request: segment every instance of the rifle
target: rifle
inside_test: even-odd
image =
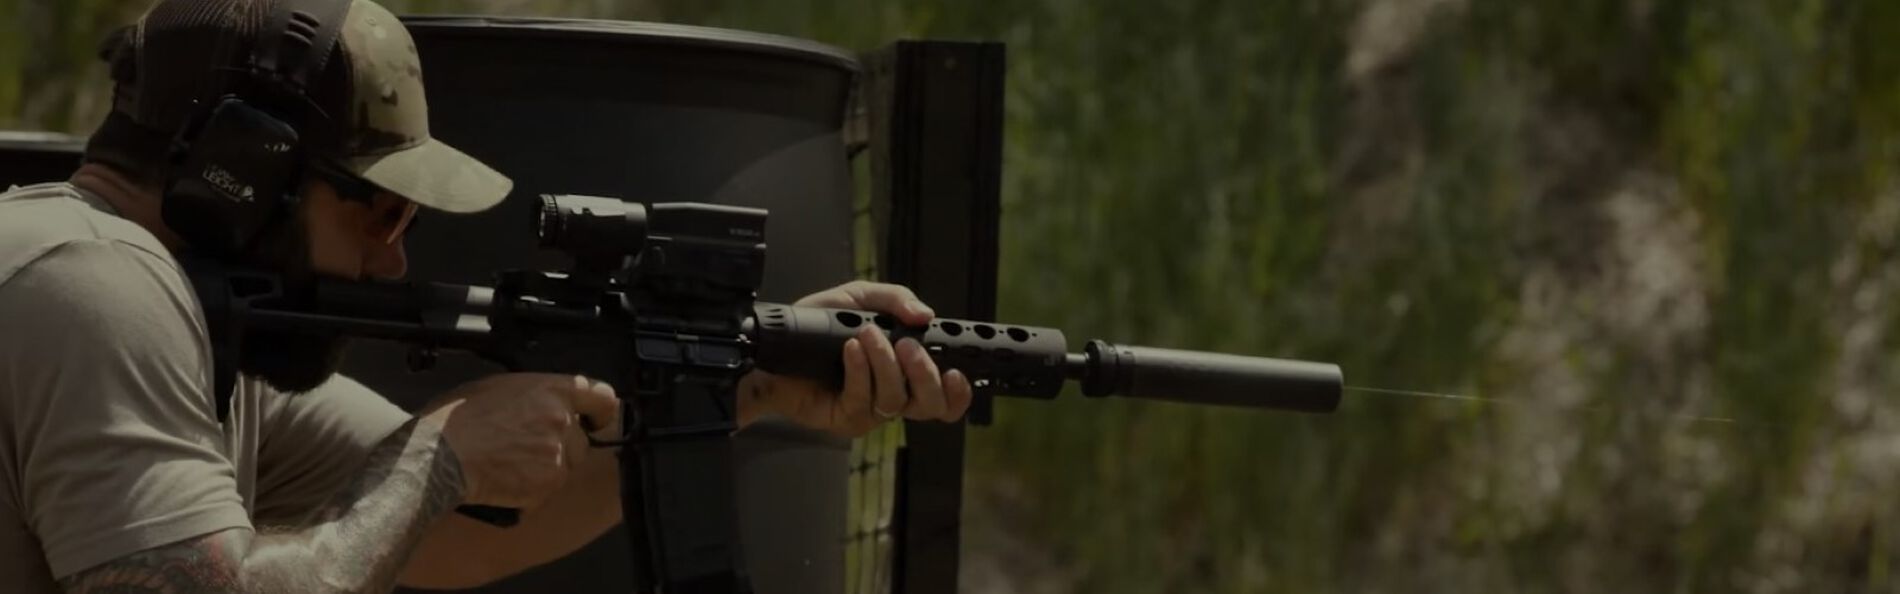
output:
[[[579,374],[611,384],[622,401],[622,431],[619,439],[593,441],[595,446],[619,447],[623,519],[628,523],[636,581],[644,591],[695,594],[750,593],[738,545],[732,474],[706,470],[732,467],[729,435],[737,429],[735,390],[740,377],[754,369],[814,379],[835,387],[842,383],[841,345],[868,324],[893,339],[916,338],[941,369],[959,369],[970,379],[975,397],[1053,398],[1073,379],[1087,397],[1119,396],[1322,413],[1337,408],[1343,379],[1337,365],[1115,344],[1095,339],[1073,353],[1060,329],[941,318],[913,328],[876,312],[794,306],[755,301],[765,264],[765,210],[699,203],[642,204],[592,196],[542,195],[532,216],[541,245],[566,252],[574,265],[567,271],[501,271],[493,287],[436,283],[351,282],[307,279],[294,283],[272,273],[188,261],[187,268],[207,313],[222,398],[227,398],[235,367],[227,364],[248,328],[320,332],[403,341],[417,346],[408,363],[415,369],[430,367],[437,349],[464,349],[513,370]],[[516,522],[517,510],[465,505],[457,511],[502,527]]]

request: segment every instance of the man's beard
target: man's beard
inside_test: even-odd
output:
[[[273,388],[287,395],[301,394],[315,389],[337,372],[341,364],[347,337],[333,332],[245,329],[242,333],[239,351],[239,372],[261,379]],[[282,272],[285,291],[295,294],[312,283],[317,275],[310,262],[305,216],[300,212],[287,226],[284,233],[275,234],[263,242],[254,256],[257,263]]]
[[[240,354],[239,371],[264,381],[273,388],[289,396],[308,392],[320,386],[339,370],[348,338],[339,335],[270,330],[246,330],[242,339]]]

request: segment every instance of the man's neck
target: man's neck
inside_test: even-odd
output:
[[[184,241],[164,224],[160,208],[161,195],[158,189],[136,183],[118,171],[97,163],[85,163],[68,179],[71,184],[104,200],[122,217],[144,227],[169,248],[175,251],[182,246]]]

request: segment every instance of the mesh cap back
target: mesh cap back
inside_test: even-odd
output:
[[[126,35],[113,59],[116,79],[115,108],[141,126],[166,135],[175,134],[204,105],[210,104],[218,97],[242,90],[259,95],[261,89],[246,88],[247,76],[259,33],[272,13],[273,5],[283,0],[165,0],[154,5]],[[339,42],[322,72],[315,74],[305,97],[258,97],[301,116],[306,102],[324,114],[341,114],[347,108],[350,91],[349,60],[343,58],[345,50]],[[336,154],[341,148],[341,139],[332,126],[300,121],[306,141],[317,154]]]

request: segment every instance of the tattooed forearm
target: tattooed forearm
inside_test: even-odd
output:
[[[252,536],[251,532],[232,530],[131,555],[79,573],[61,582],[72,593],[301,592],[334,593],[387,592],[393,589],[406,561],[428,527],[461,499],[464,482],[459,465],[436,427],[413,420],[384,440],[371,454],[359,479],[324,503],[305,527],[292,531]]]
[[[433,426],[412,421],[387,438],[370,455],[360,478],[320,507],[308,528],[293,534],[262,537],[246,559],[247,576],[262,591],[305,592],[387,592],[393,588],[404,565],[428,526],[460,500],[464,482],[458,462]],[[289,571],[247,571],[253,566],[296,568]]]
[[[239,564],[229,552],[244,549],[250,535],[239,530],[227,530],[182,544],[157,548],[130,555],[62,580],[61,584],[66,591],[77,594],[181,594],[201,592],[233,592],[242,591],[237,572]]]

